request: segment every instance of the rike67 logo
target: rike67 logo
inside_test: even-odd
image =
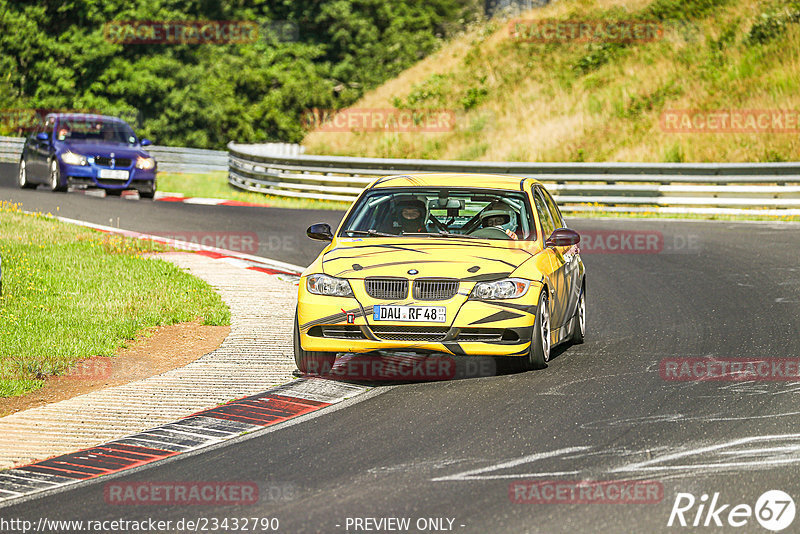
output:
[[[742,527],[751,523],[753,517],[764,528],[773,532],[777,532],[785,529],[793,523],[796,511],[795,504],[791,496],[780,490],[769,490],[762,494],[756,501],[754,506],[744,503],[734,505],[722,502],[719,492],[715,492],[710,499],[708,494],[702,494],[698,500],[692,493],[678,493],[672,507],[667,526],[694,527]]]

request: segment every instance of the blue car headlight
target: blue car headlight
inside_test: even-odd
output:
[[[475,285],[471,294],[470,298],[474,299],[483,300],[511,299],[523,296],[527,292],[531,281],[517,278],[507,278],[505,279],[489,282],[480,282]]]
[[[72,151],[68,151],[61,154],[60,158],[63,163],[69,165],[76,165],[83,166],[87,165],[87,160],[85,156],[71,152]]]
[[[352,297],[353,293],[349,282],[345,279],[337,278],[322,274],[314,274],[307,277],[307,290],[313,294],[329,296]]]
[[[154,158],[150,157],[146,158],[140,156],[137,158],[136,167],[137,169],[146,170],[152,170],[155,166],[155,162]]]

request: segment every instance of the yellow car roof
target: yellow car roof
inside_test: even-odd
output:
[[[471,187],[493,189],[520,190],[520,184],[524,177],[509,175],[476,174],[462,173],[432,173],[430,174],[420,174],[389,176],[383,177],[377,180],[372,184],[371,188],[410,187]],[[527,179],[537,184],[537,180]]]

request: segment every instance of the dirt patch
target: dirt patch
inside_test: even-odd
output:
[[[93,391],[127,383],[159,374],[185,365],[218,348],[230,331],[230,326],[213,326],[203,325],[198,321],[154,328],[149,336],[141,336],[129,343],[129,347],[118,351],[114,357],[94,357],[80,362],[69,375],[48,378],[42,388],[21,396],[0,398],[0,417],[23,410],[70,398]]]

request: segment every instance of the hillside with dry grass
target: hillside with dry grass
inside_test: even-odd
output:
[[[480,23],[436,52],[362,98],[353,109],[451,110],[455,118],[452,129],[435,132],[359,131],[313,131],[303,140],[309,153],[380,157],[475,160],[699,162],[792,161],[800,159],[800,127],[796,120],[800,104],[800,1],[666,0],[596,0],[574,1],[565,0],[523,14],[520,18],[530,21],[655,22],[661,30],[657,39],[595,42],[568,39],[534,42],[514,36],[507,20]],[[684,128],[671,128],[665,118],[676,114],[692,123],[678,122]],[[727,112],[744,122],[712,121]],[[770,119],[759,123],[765,111]]]

